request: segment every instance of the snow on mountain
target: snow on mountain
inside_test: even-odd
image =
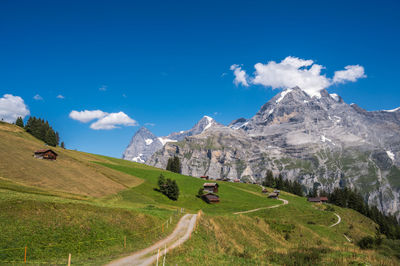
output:
[[[177,140],[170,139],[165,137],[158,137],[158,140],[162,143],[163,147],[167,142],[177,142]]]
[[[398,112],[396,111],[400,110],[400,107],[390,110],[384,110],[382,111],[389,112]]]

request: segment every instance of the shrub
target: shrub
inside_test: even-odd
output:
[[[358,246],[362,249],[369,249],[373,248],[374,244],[374,238],[370,236],[365,236],[367,237],[363,237],[358,243]]]

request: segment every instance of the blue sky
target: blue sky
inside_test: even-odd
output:
[[[46,118],[60,133],[68,148],[120,157],[135,131],[141,126],[150,123],[149,129],[159,136],[190,128],[204,115],[212,116],[218,121],[226,124],[235,118],[253,116],[263,104],[280,91],[257,83],[249,86],[235,85],[230,65],[237,64],[252,78],[256,63],[279,62],[289,56],[312,60],[325,67],[321,73],[331,78],[336,70],[342,70],[349,65],[361,65],[367,77],[353,82],[334,84],[328,88],[328,92],[340,94],[348,104],[353,102],[368,110],[391,109],[400,106],[398,75],[400,71],[400,4],[396,1],[198,1],[45,1],[10,1],[2,0],[0,6],[0,98],[6,93],[21,97],[32,115]],[[90,123],[82,123],[68,117],[72,110],[99,110],[109,113],[123,112],[140,126],[129,126],[108,130],[95,130],[90,128]],[[35,101],[36,94],[43,98]]]

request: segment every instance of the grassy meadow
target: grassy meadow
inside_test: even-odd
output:
[[[25,247],[27,245],[27,263],[40,264],[66,264],[69,252],[72,254],[72,264],[97,265],[102,264],[144,248],[161,239],[170,233],[181,216],[180,209],[184,208],[186,212],[194,213],[200,210],[203,214],[191,238],[184,245],[168,254],[167,265],[299,265],[360,264],[395,265],[400,262],[388,250],[386,254],[373,250],[360,250],[354,243],[366,235],[375,235],[375,225],[371,220],[351,210],[335,207],[335,212],[342,217],[342,222],[334,227],[329,227],[338,220],[333,212],[325,210],[325,205],[309,204],[305,198],[282,192],[281,198],[288,200],[289,204],[277,208],[263,209],[256,212],[238,215],[232,214],[236,212],[282,204],[279,200],[265,198],[259,186],[250,184],[219,182],[220,204],[208,205],[196,196],[204,181],[200,179],[173,173],[145,165],[108,157],[55,148],[60,157],[55,161],[38,160],[32,157],[33,151],[45,145],[14,125],[0,123],[0,229],[0,265],[23,264]],[[180,198],[174,202],[155,190],[158,178],[161,173],[167,178],[175,179],[180,189]],[[351,241],[346,240],[345,234]]]

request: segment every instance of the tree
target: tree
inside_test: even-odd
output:
[[[20,127],[24,128],[24,125],[22,117],[18,117],[16,121],[16,125]]]
[[[163,174],[159,174],[161,175],[159,176],[157,184],[158,184],[160,192],[164,193],[165,192],[165,188],[166,184],[165,178]]]
[[[197,196],[200,197],[202,197],[204,193],[204,188],[202,187],[200,188],[199,188]]]
[[[179,196],[179,188],[175,180],[167,179],[166,180],[163,174],[160,174],[157,184],[158,184],[159,188],[158,190],[172,200],[178,200]]]
[[[166,170],[177,173],[181,173],[181,165],[179,157],[175,156],[170,158],[169,157],[167,164]]]
[[[272,171],[271,170],[267,170],[267,171],[263,185],[269,187],[275,187],[275,182]]]
[[[50,129],[48,129],[45,135],[45,137],[44,141],[49,145],[55,147],[57,144],[56,138],[56,134],[55,134],[54,130]]]
[[[65,145],[64,142],[61,142],[61,148],[65,149]]]

